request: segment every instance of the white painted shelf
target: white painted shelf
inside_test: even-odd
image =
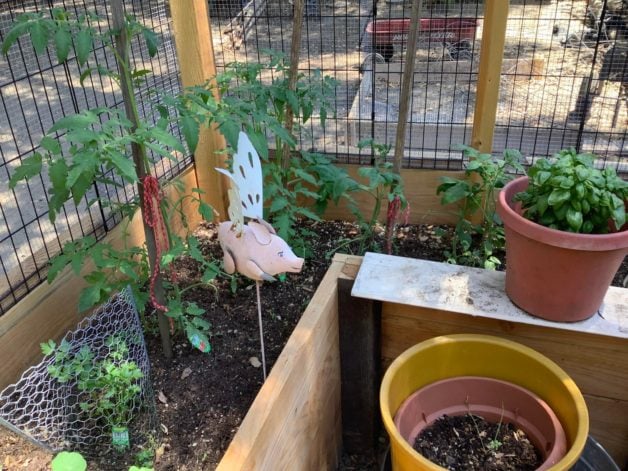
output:
[[[587,320],[571,323],[558,323],[534,317],[521,310],[510,301],[505,292],[505,273],[442,263],[373,253],[366,253],[352,290],[352,296],[363,298],[459,313],[469,315],[608,336],[628,339],[628,289],[613,287],[609,288],[599,312]]]

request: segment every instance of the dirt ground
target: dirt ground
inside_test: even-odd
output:
[[[160,433],[155,445],[155,470],[189,471],[214,469],[235,433],[262,383],[255,289],[250,281],[240,278],[234,295],[227,279],[220,279],[214,288],[199,288],[190,291],[190,297],[207,311],[206,319],[211,323],[211,353],[203,354],[191,348],[183,338],[175,337],[174,358],[169,363],[161,353],[159,340],[149,327],[147,342],[151,363],[152,383],[155,392]],[[264,283],[261,290],[266,357],[270,370],[328,267],[330,254],[345,240],[355,238],[357,230],[353,225],[341,222],[313,223],[309,230],[312,251],[302,273],[288,275],[284,282]],[[404,256],[442,261],[450,229],[444,226],[445,236],[439,236],[436,226],[400,226],[396,235],[395,253]],[[0,427],[0,467],[2,471],[25,470],[44,470],[52,456],[19,436]],[[132,454],[90,460],[90,470],[119,470],[135,462],[137,447]],[[203,252],[208,257],[221,258],[214,225],[206,225],[197,230]],[[193,283],[200,275],[197,263],[187,260],[177,262],[177,277],[184,286]],[[377,470],[377,463],[359,456],[343,456],[340,470]],[[619,285],[628,274],[628,260],[624,262],[613,283]]]

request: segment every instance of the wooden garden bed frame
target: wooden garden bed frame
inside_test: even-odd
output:
[[[298,469],[335,470],[339,458],[343,436],[342,428],[340,343],[339,338],[339,317],[353,314],[339,311],[339,286],[355,279],[363,258],[338,254],[261,389],[218,467],[219,471],[241,471],[259,469]],[[431,337],[463,332],[496,335],[528,345],[552,359],[570,374],[583,391],[590,413],[591,433],[606,449],[621,467],[628,461],[628,398],[625,386],[628,382],[628,339],[581,331],[572,327],[563,330],[559,324],[545,325],[544,321],[516,322],[503,316],[479,315],[462,312],[455,305],[449,310],[382,302],[379,309],[364,309],[364,298],[355,298],[350,304],[362,303],[360,310],[367,316],[381,312],[381,336],[374,344],[381,342],[381,371],[399,354],[411,345]],[[369,374],[363,363],[349,367]],[[368,363],[368,352],[358,351],[364,358],[364,363]],[[368,411],[363,411],[367,422],[370,418]],[[618,293],[623,300],[627,293]],[[503,273],[489,275],[499,278]]]

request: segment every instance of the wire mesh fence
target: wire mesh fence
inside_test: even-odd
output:
[[[68,202],[53,226],[48,217],[49,183],[46,172],[13,190],[8,189],[8,180],[22,161],[37,151],[40,140],[56,120],[89,108],[101,107],[122,108],[122,95],[110,78],[95,74],[88,76],[81,87],[79,68],[75,54],[71,53],[67,63],[58,64],[53,50],[37,56],[28,41],[22,40],[0,59],[0,224],[0,316],[45,278],[48,260],[58,252],[65,242],[93,234],[99,239],[119,221],[119,215],[100,203],[89,206],[88,201],[99,198],[122,203],[131,202],[136,197],[133,187],[118,185],[114,178],[110,184],[96,184],[78,205]],[[158,55],[151,59],[142,42],[132,44],[132,59],[139,69],[149,69],[155,72],[138,90],[137,99],[143,118],[156,120],[159,116],[150,116],[151,109],[145,105],[155,98],[150,90],[176,93],[180,88],[175,50],[166,0],[125,2],[127,11],[156,32],[161,41]],[[101,18],[92,25],[102,31],[110,27],[110,18],[106,0],[30,0],[24,1],[0,0],[0,41],[4,40],[13,23],[20,14],[27,12],[49,12],[54,8],[62,8],[78,16],[88,11],[95,13]],[[153,155],[155,173],[158,177],[169,178],[179,173],[191,163],[191,157],[180,156],[178,163]],[[86,66],[116,70],[115,58],[103,44],[96,44],[94,53]]]
[[[598,163],[628,174],[628,32],[628,8],[626,0],[511,0],[500,85],[493,153],[499,153],[505,148],[519,148],[530,161],[568,147],[598,155]],[[392,144],[396,135],[401,83],[411,5],[411,0],[306,0],[298,71],[314,78],[314,69],[335,78],[335,115],[324,121],[316,114],[300,131],[301,148],[335,156],[338,163],[370,163],[371,149],[359,150],[358,143],[365,139]],[[403,167],[431,169],[461,169],[464,159],[454,146],[470,142],[474,123],[482,40],[486,26],[483,0],[424,0],[403,159]],[[0,180],[5,183],[16,165],[35,150],[39,138],[56,118],[89,106],[119,106],[121,97],[106,79],[92,79],[86,90],[78,88],[76,61],[60,66],[50,57],[38,58],[22,43],[0,62]],[[116,223],[109,209],[98,206],[70,205],[54,227],[46,220],[46,181],[25,184],[20,191],[0,190],[0,260],[3,272],[0,278],[0,314],[11,306],[45,277],[45,264],[66,240],[94,232],[99,238]],[[271,49],[289,55],[294,19],[293,0],[209,0],[216,66],[220,73],[230,62],[263,62]],[[149,87],[177,91],[177,68],[166,0],[143,2],[136,0],[126,6],[160,35],[164,46],[150,66],[159,72]],[[23,2],[0,0],[0,40],[17,13],[60,6],[81,11],[86,8],[98,9],[105,18],[105,0],[30,0]],[[125,202],[135,196],[130,189],[99,185],[92,190]],[[170,177],[190,162],[186,158],[173,168],[160,161],[156,173]],[[135,45],[134,59],[148,63],[147,52]],[[100,50],[95,61],[112,66],[113,59]],[[138,102],[148,102],[146,90]]]
[[[65,342],[68,346],[65,365],[59,363],[56,358],[59,353],[47,356],[38,364],[25,371],[19,381],[0,392],[0,425],[6,426],[41,446],[54,451],[67,450],[77,450],[89,456],[105,453],[112,447],[112,415],[107,416],[104,411],[111,412],[112,408],[128,410],[129,423],[118,424],[128,427],[133,444],[141,444],[156,437],[157,427],[155,400],[150,380],[150,367],[141,324],[130,290],[126,290],[112,298],[65,336],[58,348]],[[125,395],[113,376],[106,384],[102,380],[106,375],[104,368],[101,377],[91,375],[85,388],[79,387],[80,380],[73,376],[60,382],[58,373],[53,373],[55,368],[67,367],[73,359],[89,351],[92,357],[88,367],[106,366],[117,375],[127,374],[126,366],[133,364],[141,371],[141,376],[126,388],[137,386],[138,392],[124,399]],[[109,408],[99,407],[100,414],[93,413],[96,402],[100,406],[108,396],[116,403]]]
[[[573,147],[580,151],[597,154],[600,163],[624,173],[628,172],[628,96],[626,87],[628,83],[627,57],[628,43],[628,4],[619,0],[592,0],[588,1],[528,2],[514,3],[511,7],[508,23],[504,60],[511,65],[504,68],[501,82],[495,147],[518,147],[527,156],[541,156],[551,154],[563,148]]]
[[[625,172],[628,156],[626,109],[626,31],[627,5],[620,0],[511,0],[493,150],[497,154],[505,148],[518,148],[531,159],[568,147],[598,154],[600,163]],[[337,79],[336,97],[337,113],[324,130],[315,119],[301,137],[304,146],[337,156],[340,162],[366,162],[369,157],[361,156],[356,144],[365,137],[393,144],[397,125],[402,64],[404,57],[411,5],[409,0],[307,0],[298,70],[306,74],[317,68]],[[407,134],[405,141],[404,165],[408,167],[456,169],[461,166],[461,154],[451,148],[457,144],[469,143],[473,126],[481,43],[484,29],[484,2],[480,0],[424,0]],[[258,61],[267,48],[289,52],[293,22],[293,4],[288,0],[210,0],[216,60],[219,69],[233,61]]]
[[[411,3],[364,0],[323,0],[306,3],[299,67],[300,72],[307,74],[316,68],[336,79],[336,116],[328,120],[324,129],[315,118],[301,136],[303,147],[338,156],[338,162],[369,163],[370,151],[359,151],[358,142],[372,138],[379,142],[392,144],[395,138],[399,101],[401,69],[406,43]],[[478,63],[479,33],[482,6],[480,1],[458,2],[424,2],[417,57],[419,63],[415,74],[409,128],[407,132],[405,166],[429,168],[460,168],[460,153],[450,150],[454,144],[468,141],[470,137],[477,75],[469,65]],[[268,49],[289,52],[293,22],[293,4],[287,0],[248,1],[240,11],[233,2],[210,2],[217,65],[219,69],[232,61],[255,61]]]

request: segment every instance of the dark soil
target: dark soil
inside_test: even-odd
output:
[[[414,449],[431,461],[447,469],[473,471],[531,471],[537,469],[542,462],[539,454],[524,432],[509,423],[490,423],[478,416],[468,415],[450,417],[445,415],[437,420],[417,436]]]
[[[231,279],[219,276],[214,285],[190,289],[187,298],[206,310],[206,318],[211,324],[211,352],[205,355],[190,347],[182,335],[174,338],[174,358],[169,362],[162,356],[160,344],[154,328],[148,327],[147,343],[151,360],[153,385],[157,401],[160,434],[155,444],[155,470],[214,470],[226,448],[231,441],[262,383],[262,373],[257,316],[255,284],[241,276],[237,278],[235,294],[231,289]],[[288,275],[284,281],[263,284],[261,290],[266,356],[269,372],[328,267],[332,253],[345,239],[353,239],[359,234],[355,226],[342,222],[323,222],[307,225],[307,241],[313,252],[308,255],[302,274]],[[436,225],[401,226],[397,231],[394,254],[442,262],[451,228],[442,227],[446,235],[439,237]],[[1,471],[46,469],[52,455],[31,445],[20,437],[0,427],[0,467]],[[203,225],[197,231],[204,255],[216,259],[223,257],[213,225]],[[90,461],[90,470],[122,470],[135,461],[136,448],[132,453]],[[197,263],[191,260],[178,260],[175,275],[182,287],[196,283],[201,276]],[[355,470],[379,470],[377,461],[359,456],[343,456],[340,469],[344,471]],[[625,260],[615,282],[621,282],[628,273],[628,264]],[[351,253],[355,246],[343,246],[342,252]]]

